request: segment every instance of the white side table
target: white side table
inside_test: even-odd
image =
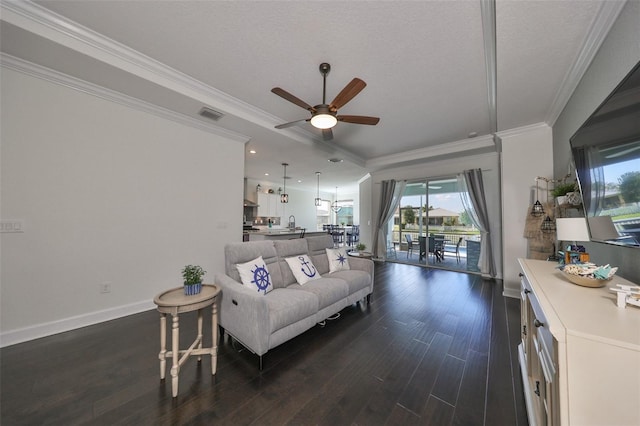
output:
[[[186,296],[182,287],[171,289],[157,295],[154,300],[161,315],[160,319],[161,331],[161,347],[159,355],[160,365],[160,378],[164,381],[166,369],[166,358],[172,358],[171,372],[172,380],[172,394],[175,398],[178,393],[178,379],[180,368],[191,355],[197,355],[199,363],[204,355],[211,355],[212,376],[216,374],[217,358],[218,330],[217,321],[217,305],[216,300],[220,290],[219,286],[203,284],[201,294]],[[179,350],[179,314],[193,311],[197,309],[197,337],[187,350]],[[203,325],[203,309],[212,305],[211,325],[212,329],[212,348],[203,348],[203,337],[202,333]],[[171,314],[173,318],[172,327],[172,343],[170,352],[166,350],[166,314]]]
[[[348,252],[348,255],[352,257],[357,257],[367,259],[372,259],[372,253],[370,252],[359,252],[352,251]]]

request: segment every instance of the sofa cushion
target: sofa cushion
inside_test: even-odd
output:
[[[316,269],[308,255],[304,254],[291,257],[285,259],[298,284],[303,285],[312,280],[320,279],[322,277]]]
[[[339,278],[345,281],[349,288],[348,293],[353,294],[362,289],[370,287],[372,277],[366,272],[352,269],[348,270],[339,271],[325,275],[323,277],[334,278]]]
[[[309,317],[314,315],[318,309],[318,297],[310,292],[297,291],[286,288],[275,289],[268,294],[264,298],[268,307],[269,317],[269,330],[271,333]],[[296,286],[300,287],[297,283]]]
[[[270,275],[266,264],[261,255],[259,257],[246,263],[238,264],[236,265],[242,284],[248,287],[264,294],[270,292],[273,288]]]
[[[230,243],[225,245],[225,274],[240,283],[241,281],[236,265],[241,263],[245,263],[255,259],[261,256],[267,266],[270,276],[273,288],[283,288],[287,286],[284,283],[276,251],[274,246],[273,241],[257,241],[249,243],[241,242]]]
[[[326,252],[329,264],[329,272],[334,272],[342,270],[348,270],[350,269],[346,250],[343,246],[342,248],[333,249],[327,248]]]
[[[333,239],[329,234],[306,238],[308,249],[308,253],[316,268],[321,275],[323,275],[329,272],[329,264],[326,251],[327,248],[333,248]]]
[[[287,287],[287,289],[298,290],[302,292],[308,292],[314,294],[318,300],[318,310],[321,310],[326,307],[330,306],[343,299],[346,299],[349,294],[349,288],[347,284],[343,279],[335,278],[328,278],[322,277],[322,278],[308,282],[306,285],[302,286],[298,284],[293,284]]]
[[[277,253],[279,266],[282,274],[283,286],[286,287],[297,282],[297,281],[289,266],[285,259],[290,257],[308,254],[308,250],[306,240],[298,238],[293,240],[278,240],[274,241],[274,247]]]

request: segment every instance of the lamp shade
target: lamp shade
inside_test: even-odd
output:
[[[588,231],[586,219],[582,217],[577,218],[556,218],[557,236],[557,240],[564,241],[590,241],[589,231]]]
[[[593,240],[603,241],[616,239],[620,236],[613,223],[611,216],[598,216],[596,217],[589,217],[588,220],[589,227],[591,234]]]

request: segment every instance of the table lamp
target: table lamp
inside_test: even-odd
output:
[[[562,241],[571,241],[574,243],[565,252],[565,263],[589,262],[589,256],[584,247],[577,244],[578,241],[590,241],[590,237],[585,217],[579,217],[577,218],[556,218],[557,235],[557,240]]]

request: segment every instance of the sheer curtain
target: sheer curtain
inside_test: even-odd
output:
[[[374,244],[373,253],[374,257],[386,259],[387,249],[388,227],[388,223],[391,219],[400,202],[406,186],[406,181],[385,180],[381,182],[381,194],[378,215],[377,227],[374,234]]]
[[[461,195],[463,206],[476,227],[480,230],[481,236],[480,254],[477,267],[478,266],[483,276],[492,277],[496,277],[496,268],[491,244],[489,218],[485,196],[481,169],[466,170],[458,176],[458,181],[459,191]]]

